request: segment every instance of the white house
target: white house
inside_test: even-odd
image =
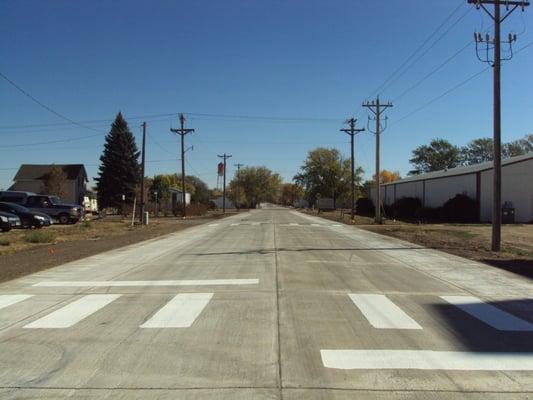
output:
[[[404,197],[415,197],[420,199],[424,207],[438,207],[457,194],[465,194],[479,202],[479,221],[490,222],[492,217],[493,162],[487,162],[474,165],[432,172],[408,177],[394,182],[381,185],[381,192],[382,204],[391,205],[397,199]],[[533,222],[533,153],[502,160],[502,204],[509,201],[515,209],[515,221],[524,223]],[[375,204],[375,190],[371,190],[371,197]]]

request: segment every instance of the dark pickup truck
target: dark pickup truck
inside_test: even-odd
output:
[[[83,207],[73,204],[64,204],[57,196],[45,195],[41,195],[29,192],[3,191],[0,194],[0,201],[6,202],[10,202],[22,205],[30,210],[46,214],[57,220],[62,224],[75,223],[83,217]]]

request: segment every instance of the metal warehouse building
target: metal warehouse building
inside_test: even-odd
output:
[[[417,175],[390,183],[381,185],[382,191],[382,203],[389,206],[402,197],[415,197],[420,199],[424,207],[440,207],[449,199],[455,197],[456,194],[465,194],[476,200],[479,205],[479,221],[484,222],[490,222],[492,217],[492,202],[493,170],[492,161],[475,165],[444,170]],[[518,156],[502,160],[502,204],[509,201],[515,209],[515,222],[533,222],[533,152],[522,156]],[[372,199],[375,204],[375,190],[372,190]]]

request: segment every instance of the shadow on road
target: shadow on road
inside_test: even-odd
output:
[[[434,310],[448,326],[449,330],[462,345],[469,351],[496,352],[533,352],[533,331],[509,331],[499,330],[485,323],[454,305],[445,303],[446,304],[431,304]],[[468,309],[477,311],[484,316],[487,312],[487,304],[495,307],[504,312],[512,315],[522,320],[533,324],[533,299],[513,299],[512,300],[489,302],[482,304],[464,304]]]
[[[255,249],[239,251],[217,252],[207,252],[201,253],[197,252],[193,253],[183,253],[183,255],[207,256],[216,255],[238,255],[261,254],[268,254],[276,252],[296,252],[319,251],[326,251],[330,252],[341,251],[374,251],[419,250],[425,250],[428,248],[420,247],[399,247],[367,248],[317,248],[313,247],[299,248],[282,248],[273,249],[275,248],[266,249]]]
[[[481,261],[494,267],[508,271],[521,276],[526,277],[533,280],[533,260],[519,259],[506,260],[490,259],[483,259]]]

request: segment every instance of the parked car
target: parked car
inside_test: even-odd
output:
[[[19,217],[17,215],[5,212],[0,212],[0,229],[2,232],[6,232],[14,228],[20,228],[21,226],[21,221]]]
[[[52,224],[52,219],[48,215],[38,212],[32,211],[23,206],[14,203],[4,202],[0,202],[0,211],[10,213],[15,215],[20,218],[22,228],[41,228],[44,226],[48,226]]]
[[[62,224],[75,223],[81,219],[84,214],[83,207],[78,205],[63,203],[59,197],[47,195],[40,195],[30,192],[6,191],[2,191],[0,194],[0,201],[5,202],[9,202],[19,204],[33,211],[44,213],[57,220]]]

